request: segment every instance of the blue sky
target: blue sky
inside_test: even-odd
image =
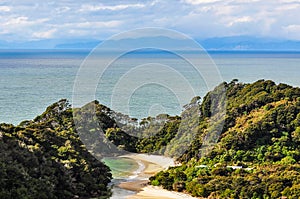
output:
[[[173,29],[184,33],[194,38],[206,38],[245,35],[259,37],[265,37],[296,40],[300,40],[300,0],[180,0],[176,1],[170,0],[148,0],[144,1],[128,0],[107,1],[77,0],[38,1],[34,0],[0,0],[0,40],[9,41],[22,41],[52,39],[96,39],[101,40],[119,32],[137,28],[150,27],[160,27]]]

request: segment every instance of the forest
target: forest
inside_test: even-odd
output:
[[[80,139],[76,132],[72,116],[72,110],[66,100],[62,100],[48,107],[44,113],[31,121],[24,121],[16,126],[9,124],[0,124],[0,198],[39,199],[43,199],[50,198],[54,199],[69,198],[107,198],[112,194],[107,186],[111,179],[110,169],[100,161],[90,154]]]
[[[261,80],[251,84],[242,84],[234,80],[228,84],[224,83],[226,90],[226,114],[224,118],[224,125],[221,133],[215,145],[211,146],[204,152],[200,150],[204,148],[208,122],[211,115],[210,109],[204,108],[212,105],[212,96],[219,92],[217,88],[213,91],[207,94],[201,105],[202,114],[199,125],[205,128],[200,128],[196,138],[186,152],[177,159],[182,165],[165,170],[150,179],[152,185],[159,185],[169,190],[184,191],[198,197],[215,198],[300,198],[300,150],[299,146],[300,140],[300,89],[283,84],[276,85],[274,82],[270,81]]]

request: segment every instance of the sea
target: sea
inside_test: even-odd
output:
[[[11,123],[16,125],[25,120],[31,120],[45,111],[46,107],[61,99],[68,99],[70,103],[76,102],[76,106],[83,105],[94,99],[115,110],[139,119],[150,116],[154,116],[160,113],[166,113],[170,115],[178,115],[182,110],[182,106],[188,103],[192,97],[198,95],[202,97],[215,86],[224,81],[229,82],[235,79],[245,83],[250,83],[262,79],[269,79],[279,83],[284,83],[300,87],[300,52],[287,51],[283,52],[279,51],[210,51],[205,56],[191,52],[186,52],[185,57],[180,57],[171,53],[155,51],[133,52],[117,57],[106,53],[91,57],[91,50],[0,50],[0,123]],[[100,65],[108,58],[115,58],[108,66]],[[88,63],[96,63],[94,68],[89,71]]]

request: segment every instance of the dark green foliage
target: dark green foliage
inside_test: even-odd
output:
[[[76,197],[85,198],[96,197],[101,196],[108,197],[110,192],[107,186],[111,178],[110,169],[91,155],[80,140],[78,135],[75,130],[72,118],[72,110],[69,106],[66,100],[62,100],[50,106],[41,116],[39,116],[32,121],[26,121],[17,126],[2,124],[0,126],[0,198],[26,198],[30,199],[37,198],[72,198]]]
[[[132,152],[137,152],[136,145],[138,141],[138,140],[136,137],[128,135],[128,134],[123,131],[119,128],[108,128],[106,131],[106,138],[110,140],[113,144],[124,150]]]
[[[172,190],[184,190],[195,196],[215,198],[279,198],[283,196],[290,198],[299,198],[300,192],[299,186],[300,180],[300,88],[294,88],[285,84],[276,85],[273,81],[268,81],[260,80],[252,84],[243,84],[233,81],[228,84],[224,83],[226,90],[226,115],[223,129],[217,143],[205,153],[200,150],[204,142],[204,137],[207,137],[206,131],[209,126],[208,121],[211,120],[213,108],[219,106],[212,100],[218,92],[223,92],[217,88],[205,96],[201,106],[202,114],[199,120],[199,129],[197,137],[192,143],[190,147],[178,160],[184,164],[182,166],[171,168],[165,172],[161,172],[150,179],[152,184],[159,185],[170,189],[170,181],[173,182]],[[178,173],[184,173],[187,179],[178,179]],[[242,169],[232,169],[227,166],[242,166]],[[206,165],[206,167],[196,167],[199,165]]]
[[[158,123],[153,123],[157,120],[150,118],[144,120],[140,123],[148,123],[150,124],[140,127],[141,126],[135,127],[130,128],[132,129],[126,129],[130,127],[120,125],[128,132],[126,132],[118,127],[112,128],[107,128],[105,135],[108,140],[120,149],[131,152],[149,153],[151,152],[160,153],[175,136],[176,136],[179,124],[180,124],[180,117],[173,117],[167,116],[169,120]],[[138,137],[133,135],[138,134]]]
[[[161,149],[167,145],[175,136],[177,132],[179,124],[180,124],[180,118],[176,117],[175,118],[171,118],[168,122],[164,124],[162,128],[154,135],[153,136],[140,139],[138,141],[136,145],[138,151],[144,153],[155,152]]]
[[[168,143],[176,136],[179,124],[180,124],[181,118],[177,116],[174,117],[164,114],[159,115],[154,118],[150,117],[142,119],[138,124],[138,119],[131,118],[127,115],[115,112],[95,101],[80,108],[74,109],[73,113],[75,124],[81,139],[89,150],[95,155],[100,157],[121,155],[130,152],[152,153],[163,154]]]

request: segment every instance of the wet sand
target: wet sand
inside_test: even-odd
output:
[[[175,166],[174,160],[163,156],[150,155],[142,154],[130,154],[132,155],[121,156],[133,159],[140,162],[144,165],[144,169],[138,173],[137,172],[137,176],[134,181],[128,182],[124,182],[117,186],[121,188],[137,192],[137,194],[127,197],[127,199],[153,199],[157,198],[162,199],[195,199],[191,196],[183,193],[165,190],[160,187],[152,186],[147,183],[149,182],[148,178],[154,175],[160,171],[167,169],[170,166]]]

